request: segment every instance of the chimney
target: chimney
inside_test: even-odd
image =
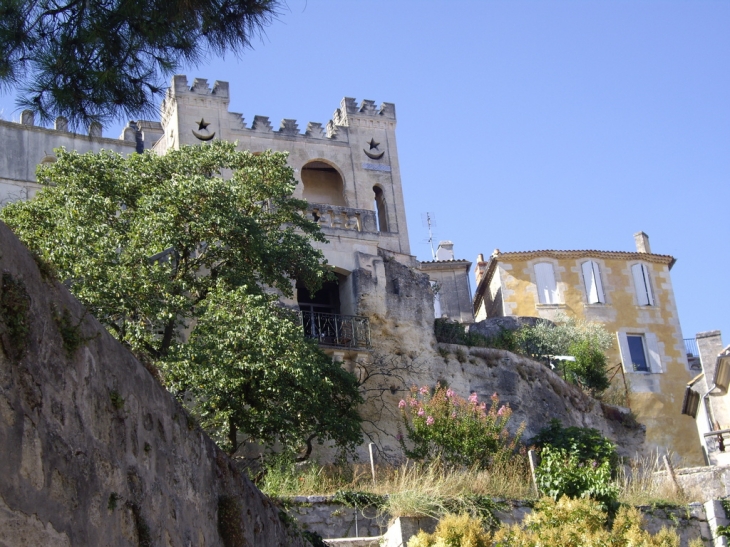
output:
[[[651,254],[651,251],[649,242],[649,238],[647,234],[643,232],[639,232],[634,235],[637,252]]]
[[[454,260],[453,242],[449,241],[440,241],[436,253],[436,260],[441,261],[447,261]]]

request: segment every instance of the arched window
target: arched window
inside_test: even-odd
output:
[[[305,165],[301,170],[301,177],[303,185],[303,198],[311,203],[315,203],[342,206],[346,206],[344,195],[344,186],[342,177],[336,169],[327,163],[320,161],[312,161]]]
[[[374,201],[377,220],[377,224],[379,232],[389,232],[388,226],[387,211],[386,204],[382,188],[378,186],[373,186],[374,196]]]
[[[601,304],[605,303],[605,297],[602,285],[599,264],[592,260],[590,260],[582,263],[581,267],[585,285],[587,300],[588,304]]]

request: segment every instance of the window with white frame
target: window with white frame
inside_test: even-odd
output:
[[[631,267],[638,304],[641,306],[654,306],[654,299],[650,281],[649,270],[646,265],[639,263],[640,264],[635,264]]]
[[[632,332],[628,331],[617,333],[623,366],[626,371],[659,373],[663,371],[656,337],[653,333],[645,332]]]
[[[545,263],[538,263],[534,266],[539,303],[542,304],[556,304],[560,303],[560,297],[555,277],[553,263],[543,262]]]
[[[605,297],[602,285],[599,264],[592,260],[590,260],[582,263],[581,267],[586,290],[586,295],[588,304],[601,304],[605,303]]]

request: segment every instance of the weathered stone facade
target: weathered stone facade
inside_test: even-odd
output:
[[[151,545],[188,546],[256,545],[277,547],[304,545],[303,540],[291,535],[272,502],[236,470],[232,462],[194,422],[155,378],[80,305],[59,282],[43,278],[34,260],[5,225],[0,222],[0,269],[3,273],[0,297],[3,312],[0,323],[0,494],[0,546],[45,545],[56,547],[103,545],[113,547]],[[59,317],[67,311],[71,320],[62,336]],[[74,350],[71,335],[81,344]]]

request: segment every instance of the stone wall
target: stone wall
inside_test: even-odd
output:
[[[2,273],[0,331],[0,470],[0,546],[33,545],[63,546],[102,545],[113,547],[158,545],[162,546],[305,545],[302,540],[291,535],[271,501],[236,470],[227,456],[209,439],[154,377],[91,316],[60,283],[44,279],[35,261],[4,224],[0,223],[0,269]],[[63,340],[59,326],[64,313],[68,313]],[[82,344],[74,350],[73,337]]]
[[[408,517],[400,518],[395,522],[387,515],[378,515],[375,508],[367,508],[358,512],[358,535],[355,531],[355,509],[334,502],[331,496],[303,496],[290,499],[290,512],[298,521],[302,528],[319,534],[325,539],[382,536],[387,547],[394,545],[394,539],[399,536],[406,540],[417,533],[420,528],[431,533],[436,525],[435,519]],[[654,535],[664,527],[673,528],[680,537],[680,546],[685,547],[695,538],[705,538],[707,545],[717,524],[723,525],[725,517],[719,502],[711,501],[706,503],[692,503],[685,507],[658,507],[643,506],[639,508],[644,518],[643,528]],[[529,502],[513,500],[499,500],[503,506],[494,513],[500,523],[509,525],[521,523],[532,510]]]

